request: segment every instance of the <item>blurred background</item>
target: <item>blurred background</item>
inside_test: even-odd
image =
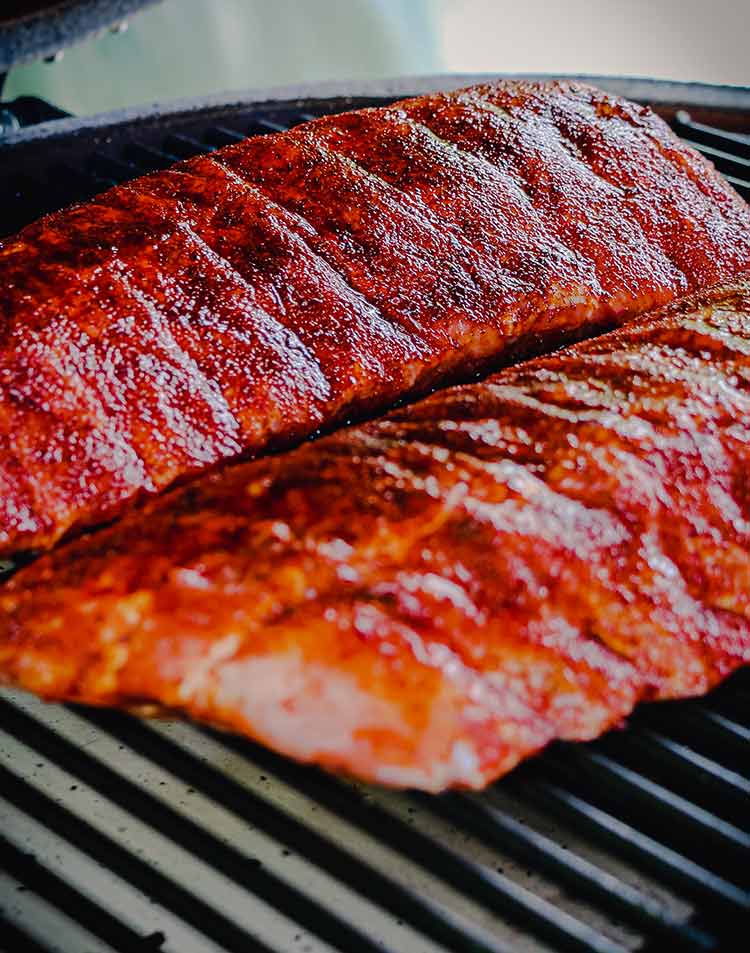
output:
[[[750,85],[750,0],[566,0],[562,2],[491,0],[167,0],[133,17],[126,33],[107,33],[67,51],[62,61],[18,67],[9,74],[5,98],[32,93],[78,114],[186,96],[282,84],[442,72],[549,72],[620,74]]]

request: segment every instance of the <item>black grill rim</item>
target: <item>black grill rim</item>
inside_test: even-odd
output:
[[[304,109],[308,106],[324,103],[335,109],[353,108],[359,99],[392,99],[451,89],[499,79],[564,80],[588,83],[625,98],[648,103],[657,109],[689,110],[706,109],[725,110],[740,117],[750,112],[750,86],[740,86],[659,80],[645,77],[624,77],[595,74],[525,73],[491,73],[440,74],[375,80],[297,84],[229,92],[149,104],[110,111],[87,117],[72,117],[43,123],[9,134],[1,143],[3,150],[38,140],[95,132],[98,136],[110,134],[116,126],[126,125],[132,134],[140,125],[166,122],[177,124],[184,118],[200,117],[210,123],[212,114],[249,109]]]

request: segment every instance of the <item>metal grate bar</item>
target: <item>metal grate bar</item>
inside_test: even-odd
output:
[[[733,187],[738,194],[746,201],[750,201],[750,182],[743,179],[741,179],[729,174],[725,174],[724,177]]]
[[[454,794],[436,798],[413,795],[422,806],[443,816],[448,820],[475,833],[481,838],[492,842],[527,863],[550,874],[579,892],[589,897],[610,911],[649,931],[669,939],[673,949],[714,950],[715,942],[711,936],[676,919],[658,902],[513,818],[494,803],[491,791],[488,796]]]
[[[690,145],[711,161],[743,199],[750,201],[750,135],[743,135],[722,130],[693,121],[687,112],[679,110],[672,124],[673,129]]]
[[[208,129],[204,137],[206,141],[213,144],[218,147],[234,144],[242,141],[247,137],[244,133],[221,126],[216,126]]]
[[[101,155],[94,155],[88,165],[90,173],[101,180],[119,183],[127,181],[137,177],[140,173],[139,167],[131,162],[118,158]]]
[[[246,136],[260,134],[264,134],[287,131],[291,124],[284,122],[280,122],[260,116],[256,116],[245,126],[246,132]]]
[[[43,868],[50,874],[116,917],[143,939],[138,946],[151,953],[158,947],[159,953],[224,953],[204,937],[200,949],[193,944],[185,946],[169,941],[162,945],[163,932],[185,935],[186,931],[181,921],[173,918],[167,925],[164,921],[166,912],[123,883],[127,901],[119,903],[100,885],[112,883],[117,876],[92,861],[88,862],[88,879],[81,878],[78,861],[84,856],[37,822],[13,808],[4,798],[0,808],[8,838],[23,855],[44,856]],[[48,949],[49,953],[116,953],[111,945],[90,931],[79,919],[77,909],[66,912],[53,904],[10,874],[0,869],[0,893],[6,918],[19,930]],[[55,843],[55,855],[48,854],[45,845]],[[24,946],[15,946],[11,953],[25,953]]]
[[[665,780],[671,785],[678,785],[681,792],[688,792],[692,799],[737,825],[745,823],[750,803],[750,780],[681,744],[649,730],[632,730],[628,732],[615,732],[594,745],[595,750],[602,750],[633,768]]]
[[[0,866],[36,893],[83,924],[93,934],[100,937],[118,953],[145,953],[144,937],[136,933],[111,914],[38,864],[34,857],[23,852],[0,832]],[[0,765],[0,777],[4,794],[23,803],[30,813],[40,806],[50,808],[46,823],[57,816],[52,802]],[[157,951],[158,945],[154,942],[150,948]]]
[[[139,167],[139,174],[146,172],[168,169],[178,161],[179,157],[161,149],[150,146],[146,146],[137,142],[127,144],[123,150],[124,157]]]
[[[730,691],[717,691],[711,701],[702,705],[710,704],[711,708],[716,710],[717,714],[723,715],[727,718],[745,727],[750,727],[750,691],[736,688]]]
[[[51,953],[49,947],[44,947],[40,944],[26,932],[21,929],[0,913],[0,952],[5,953],[17,953],[21,951],[25,953]]]
[[[190,158],[199,155],[207,154],[215,151],[216,146],[210,145],[183,134],[170,134],[164,141],[164,146],[170,154],[183,158]]]
[[[688,112],[684,110],[679,110],[673,123],[676,133],[691,139],[697,143],[733,153],[743,158],[750,160],[750,134],[735,133],[694,121]]]
[[[693,141],[688,138],[682,137],[687,144],[698,150],[711,161],[722,174],[733,177],[745,186],[750,186],[750,159],[745,159],[740,156],[708,145]]]
[[[72,844],[77,845],[104,867],[114,869],[123,877],[200,931],[209,935],[229,953],[272,953],[271,949],[202,900],[195,893],[187,891],[80,818],[0,765],[0,781],[4,795],[30,816],[49,827]],[[66,911],[84,922],[91,931],[97,933],[96,911],[91,911],[91,923],[85,905],[78,902],[79,894],[75,893],[66,906]],[[51,875],[43,870],[39,880],[25,879],[37,892],[43,893],[41,886],[50,881]],[[124,953],[130,953],[137,948],[129,939],[127,944],[106,936],[107,941]],[[23,870],[12,869],[19,879],[24,879]]]
[[[0,709],[6,722],[36,750],[73,773],[113,802],[144,821],[178,844],[189,844],[192,852],[278,909],[294,912],[294,919],[340,950],[355,949],[368,953],[384,953],[385,947],[375,943],[354,927],[308,898],[302,893],[232,848],[216,838],[199,825],[171,809],[154,796],[137,787],[42,724],[0,699]],[[261,818],[251,801],[251,796],[246,792],[247,818],[254,826],[260,826]],[[138,750],[129,730],[124,740]],[[140,727],[136,721],[128,726],[133,729]],[[98,725],[98,718],[92,714],[91,720]],[[198,765],[201,771],[210,770],[204,765]],[[156,763],[165,764],[160,758],[153,758]],[[261,949],[256,938],[254,949]]]
[[[560,746],[553,747],[543,758],[544,765],[563,777],[578,790],[583,790],[600,803],[617,805],[619,812],[637,820],[642,828],[655,832],[664,831],[669,842],[705,865],[719,870],[730,879],[739,879],[750,863],[750,835],[678,795],[592,749],[570,745],[563,751]]]
[[[508,952],[493,937],[444,908],[406,889],[386,875],[361,861],[343,847],[326,839],[285,812],[205,763],[198,760],[158,733],[117,713],[82,710],[80,714],[100,729],[127,744],[145,757],[166,767],[173,774],[220,803],[230,811],[306,857],[342,882],[416,927],[451,950]],[[234,738],[222,735],[222,744],[228,745]],[[341,935],[340,931],[331,938],[334,943]]]
[[[484,903],[544,938],[555,942],[561,949],[584,950],[621,948],[579,921],[520,887],[511,880],[481,865],[471,862],[446,846],[412,828],[385,810],[359,796],[351,787],[336,779],[299,765],[234,736],[221,736],[221,743],[263,767],[329,810],[416,859],[451,886]]]
[[[750,775],[750,760],[747,755],[750,748],[750,730],[702,706],[685,703],[680,709],[678,718],[672,707],[650,706],[648,710],[636,711],[632,717],[633,723],[654,728],[668,737],[680,740],[710,757],[736,770],[743,775]]]
[[[578,829],[585,830],[602,843],[658,874],[689,896],[696,898],[704,908],[716,916],[711,928],[721,926],[722,918],[728,917],[733,922],[750,914],[750,894],[665,845],[563,787],[538,777],[528,780],[529,770],[506,779],[507,787],[554,815],[561,816]]]
[[[698,706],[696,709],[696,714],[699,719],[709,722],[716,729],[721,731],[725,737],[731,737],[733,745],[737,746],[736,750],[741,750],[746,753],[748,744],[750,744],[750,728],[739,724],[724,716]]]
[[[70,773],[46,759],[40,762],[38,753],[4,733],[0,740],[18,760],[17,776],[35,779],[30,783],[39,788],[41,779],[54,800],[179,884],[200,893],[201,899],[225,913],[261,939],[279,934],[275,931],[264,931],[266,910],[248,893],[238,903],[239,890],[234,891],[217,872],[204,867],[185,849],[170,844],[162,835],[114,805]],[[116,916],[136,933],[165,937],[161,953],[227,953],[205,933],[199,931],[121,875],[115,866],[103,866],[80,845],[68,841],[48,824],[44,824],[1,795],[0,815],[7,838],[24,852],[31,851],[50,873]],[[64,916],[29,891],[13,891],[9,912],[22,927],[27,927],[61,953],[82,949],[89,953],[113,953],[110,948],[85,931],[79,920]],[[314,953],[332,953],[331,948],[319,949]],[[287,926],[286,936],[292,935],[294,925]],[[0,873],[0,892],[4,889]]]

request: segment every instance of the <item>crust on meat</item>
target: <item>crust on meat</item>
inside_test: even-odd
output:
[[[686,299],[617,331],[465,386],[443,391],[375,422],[351,428],[282,455],[233,467],[164,496],[107,529],[60,548],[19,572],[0,594],[0,676],[47,698],[126,707],[149,702],[250,736],[290,756],[385,784],[433,789],[483,786],[555,738],[590,739],[624,718],[639,700],[698,696],[750,658],[750,283],[740,283]]]
[[[290,446],[315,432],[370,415],[497,361],[548,348],[563,338],[592,334],[695,288],[727,280],[750,266],[750,210],[706,161],[684,144],[649,110],[577,83],[506,81],[316,120],[275,136],[257,137],[120,186],[88,203],[46,217],[0,244],[0,554],[49,546],[63,534],[110,518],[141,499],[239,456]]]

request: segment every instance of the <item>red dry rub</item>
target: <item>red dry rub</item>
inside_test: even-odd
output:
[[[750,266],[750,210],[704,159],[679,141],[653,112],[580,84],[507,81],[322,119],[281,134],[258,137],[113,189],[91,202],[48,216],[0,244],[0,554],[49,545],[65,533],[108,519],[135,501],[236,457],[290,445],[323,428],[389,408],[398,400],[462,378],[491,361],[539,351],[565,336],[586,336],[696,288],[727,280]]]
[[[591,739],[628,714],[639,700],[702,694],[750,658],[750,283],[689,298],[600,338],[504,371],[482,382],[443,391],[375,422],[347,429],[282,455],[238,465],[161,497],[111,527],[57,549],[17,574],[0,594],[0,678],[48,698],[133,708],[148,702],[244,733],[293,757],[382,783],[430,789],[484,786],[554,738]]]

